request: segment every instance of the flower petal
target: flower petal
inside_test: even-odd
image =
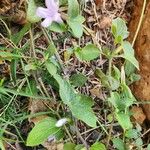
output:
[[[55,14],[55,15],[53,19],[55,21],[59,23],[62,23],[63,22],[59,13]]]
[[[40,24],[44,27],[49,27],[51,24],[52,23],[52,19],[51,18],[47,18]]]
[[[54,11],[58,11],[59,7],[58,8],[58,4],[56,0],[45,0],[46,7],[49,9],[53,9]]]
[[[47,18],[49,15],[49,10],[47,8],[39,7],[38,7],[36,11],[36,15],[42,18]]]

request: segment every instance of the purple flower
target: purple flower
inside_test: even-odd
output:
[[[58,3],[56,0],[45,0],[45,4],[47,8],[39,7],[37,8],[36,15],[42,18],[44,18],[44,21],[40,24],[44,27],[46,27],[50,26],[53,21],[58,22],[58,23],[62,22],[62,20],[60,14],[61,13],[58,13],[59,8]]]

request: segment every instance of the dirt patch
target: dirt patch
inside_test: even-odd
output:
[[[149,31],[150,23],[150,2],[149,0],[146,7],[145,14],[143,20],[142,25],[135,43],[135,46],[134,46],[137,59],[138,59],[140,65],[140,69],[139,73],[141,76],[141,80],[135,83],[134,86],[134,90],[133,90],[136,97],[138,99],[142,101],[146,101],[146,103],[149,101],[150,101],[150,71],[149,67],[150,63],[150,29]],[[140,13],[138,12],[141,12],[143,4],[143,0],[135,0],[135,6],[133,14],[133,17],[130,24],[130,34],[131,32],[130,40],[134,38],[133,37],[138,25],[140,17]],[[150,104],[144,104],[145,102],[143,102],[143,107],[143,108],[148,120],[150,120]]]

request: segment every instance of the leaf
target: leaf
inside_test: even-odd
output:
[[[17,62],[19,62],[15,59],[12,59],[11,61],[10,70],[12,79],[14,83],[15,85],[16,83],[17,77],[16,73],[17,69]]]
[[[66,143],[64,146],[64,150],[75,150],[76,145],[73,143]]]
[[[112,23],[111,31],[113,35],[115,38],[115,42],[117,43],[121,43],[124,39],[128,37],[129,33],[127,30],[127,27],[125,21],[120,18],[117,18],[113,20]]]
[[[106,148],[104,144],[99,142],[94,143],[91,147],[90,150],[106,150]]]
[[[135,129],[128,129],[130,130],[126,131],[125,136],[130,139],[137,139],[139,136],[138,131]]]
[[[148,150],[150,150],[150,144],[148,144],[147,149]]]
[[[143,111],[141,107],[136,106],[132,106],[131,111],[133,118],[134,118],[134,122],[139,123],[137,124],[142,125],[146,118],[146,116]]]
[[[19,92],[16,90],[14,90],[6,88],[0,87],[0,93],[4,94],[9,95],[8,93],[12,94],[17,95],[28,97],[36,99],[44,99],[42,100],[50,99],[48,97],[44,97],[39,95],[35,95],[30,93],[27,93],[23,91],[19,91]]]
[[[83,121],[88,125],[92,127],[96,127],[97,118],[96,117],[91,107],[93,106],[93,102],[92,98],[89,97],[84,95],[77,95],[76,100],[73,101],[71,106],[70,107],[71,110],[74,116],[79,119]],[[84,114],[83,112],[84,109]]]
[[[130,116],[131,115],[127,114],[121,112],[117,112],[119,113],[116,113],[116,118],[121,126],[124,130],[125,131],[132,128],[133,125],[132,124],[130,120]]]
[[[6,150],[4,146],[3,140],[0,138],[0,149],[2,150]]]
[[[114,137],[113,142],[114,147],[118,149],[119,150],[126,150],[124,142],[123,143],[122,139],[119,138],[115,138]]]
[[[82,24],[78,23],[80,22],[76,22],[71,20],[70,20],[69,19],[68,24],[72,30],[74,36],[78,38],[80,38],[83,34],[83,28]]]
[[[128,77],[136,71],[136,68],[135,67],[130,61],[126,60],[125,63],[125,73],[127,77]]]
[[[119,69],[115,66],[113,66],[113,77],[118,81],[120,81],[121,75],[121,73]]]
[[[24,66],[25,71],[36,70],[37,68],[36,64],[30,63]]]
[[[87,79],[88,78],[84,75],[80,73],[78,74],[73,74],[70,79],[70,81],[72,84],[73,85],[76,87],[80,87],[84,85],[86,83]]]
[[[32,23],[33,23],[37,22],[41,20],[41,18],[36,15],[36,11],[37,7],[34,0],[29,0],[28,4],[27,13],[27,20]]]
[[[49,118],[46,118],[36,124],[35,125],[34,127],[29,134],[27,138],[27,144],[25,145],[30,146],[35,146],[40,144],[44,142],[50,135],[55,136],[55,134],[59,132],[61,129],[56,127],[55,124],[56,124],[56,120],[53,118],[47,117]]]
[[[46,65],[46,67],[49,72],[52,76],[55,76],[57,72],[57,68],[56,67],[53,63],[47,62]]]
[[[85,18],[83,16],[79,15],[78,16],[74,18],[70,18],[67,22],[68,24],[72,30],[73,34],[75,37],[80,38],[82,36],[83,32],[83,25],[82,24],[85,20]]]
[[[25,25],[20,31],[13,35],[12,35],[11,39],[13,42],[13,43],[17,45],[17,43],[18,45],[21,39],[22,39],[26,32],[28,32],[31,26],[31,25],[32,24],[29,23],[25,24]]]
[[[0,53],[0,59],[5,59],[3,60],[8,59],[12,59],[21,58],[21,56],[17,54],[15,54],[8,52],[3,52],[5,51],[1,52]]]
[[[69,18],[74,18],[78,16],[79,14],[79,4],[77,0],[68,0],[68,14]]]
[[[141,149],[142,149],[143,141],[140,137],[137,139],[136,139],[135,143],[138,148]]]
[[[110,97],[108,99],[109,102],[111,102],[111,104],[115,107],[116,111],[119,110],[117,111],[124,110],[124,104],[123,106],[122,102],[120,98],[120,94],[119,96],[118,92],[111,92]]]
[[[78,48],[75,50],[75,54],[78,59],[84,61],[89,61],[94,59],[98,57],[99,57],[100,53],[100,50],[93,44],[89,44],[87,45],[83,48],[82,49]]]
[[[67,105],[68,105],[73,115],[77,118],[83,121],[87,124],[92,127],[96,127],[96,123],[97,119],[94,113],[93,112],[91,106],[92,108],[93,103],[92,99],[86,96],[77,94],[70,84],[70,83],[63,79],[60,75],[56,74],[55,75],[56,71],[53,72],[53,69],[50,69],[49,64],[48,66],[49,61],[48,63],[47,61],[46,66],[49,72],[55,79],[58,82],[59,86],[59,94],[63,102]],[[55,67],[54,71],[56,69]],[[84,114],[83,112],[84,109]]]
[[[66,31],[66,27],[64,23],[60,23],[52,22],[52,24],[47,28],[50,30],[54,32],[56,32],[61,33]]]
[[[123,40],[128,37],[129,33],[127,30],[127,28],[126,24],[124,20],[120,18],[117,18],[112,21],[112,26],[111,30],[113,35],[115,38],[117,43],[119,43]]]
[[[124,52],[124,53],[122,57],[126,59],[131,63],[138,69],[139,69],[139,64],[134,55],[134,49],[133,49],[131,44],[129,42],[125,41],[121,43],[123,44],[122,45]]]

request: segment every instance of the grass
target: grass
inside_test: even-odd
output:
[[[40,147],[44,147],[48,137],[41,139],[44,142],[34,141],[37,137],[44,136],[48,131],[51,125],[54,131],[50,130],[51,135],[56,136],[53,138],[58,138],[57,142],[53,139],[48,144],[49,149],[53,144],[63,143],[65,149],[69,145],[70,150],[79,147],[79,150],[88,149],[93,150],[96,146],[100,149],[141,149],[147,147],[148,142],[143,140],[143,136],[148,132],[143,133],[141,126],[130,119],[132,114],[130,108],[137,103],[129,88],[127,83],[136,81],[138,76],[130,82],[130,77],[135,72],[135,67],[131,67],[131,69],[126,70],[127,63],[123,63],[129,61],[132,66],[137,66],[135,59],[125,55],[124,49],[122,43],[127,41],[124,37],[125,32],[118,35],[110,29],[111,25],[103,29],[99,29],[97,25],[101,11],[97,10],[94,2],[89,2],[84,5],[79,7],[78,2],[76,7],[82,8],[82,14],[85,19],[84,23],[79,20],[83,19],[80,13],[76,15],[81,19],[76,21],[79,31],[75,29],[76,27],[69,25],[68,20],[74,21],[65,10],[73,11],[74,7],[65,5],[61,7],[63,11],[62,16],[68,17],[64,22],[64,26],[58,26],[58,24],[54,24],[53,29],[48,29],[41,27],[39,23],[28,23],[23,26],[16,25],[11,23],[6,20],[1,19],[1,25],[4,29],[0,35],[1,39],[0,52],[0,146],[2,150],[6,148],[15,149],[19,146],[26,149],[37,149]],[[55,122],[62,118],[69,118],[69,121],[58,130],[55,126]],[[44,120],[50,117],[54,118],[54,126],[48,122],[48,126],[43,126]],[[111,19],[111,13],[117,18],[116,12],[120,12],[117,7],[111,12],[106,4]],[[125,31],[127,30],[124,21],[117,23],[122,25]],[[80,37],[74,37],[79,34],[78,32],[83,30],[83,35]],[[86,47],[89,43],[94,45],[90,45],[91,51],[87,51]],[[120,32],[119,27],[116,27],[116,31]],[[104,14],[106,13],[106,9],[102,9]],[[32,131],[35,134],[32,139]],[[95,20],[90,22],[89,18]],[[45,129],[42,135],[42,128]],[[38,130],[33,131],[36,127]],[[94,124],[96,119],[96,127]],[[90,9],[91,13],[87,10]]]

